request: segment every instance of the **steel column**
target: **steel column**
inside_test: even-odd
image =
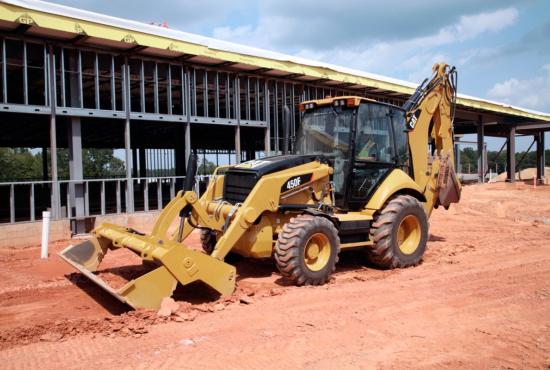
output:
[[[477,127],[477,151],[478,161],[477,159],[478,167],[478,182],[483,183],[484,179],[485,168],[486,166],[484,152],[484,125],[482,121],[482,117],[480,115]]]
[[[6,60],[7,62],[6,50],[5,39],[2,39],[2,72],[1,70],[2,76],[2,99],[3,103],[7,103],[7,65]]]
[[[188,69],[185,75],[185,86],[184,93],[185,103],[187,108],[186,111],[186,115],[187,121],[185,125],[184,139],[185,147],[185,167],[189,163],[189,159],[191,156],[191,108],[190,110],[191,104],[191,89],[190,82],[191,74]],[[196,91],[196,85],[194,89]],[[196,105],[195,107],[195,113],[196,111]],[[195,102],[196,104],[196,97]],[[192,93],[195,94],[195,92]]]
[[[226,104],[226,115],[227,119],[231,119],[231,102],[230,81],[230,77],[229,72],[226,76],[225,89],[224,94],[225,92]]]
[[[516,127],[511,127],[508,134],[507,149],[507,182],[515,182],[515,173],[516,169],[515,156],[515,137]]]
[[[140,66],[140,108],[141,112],[145,112],[145,84],[144,67],[144,63],[142,59]],[[130,67],[129,66],[127,62],[125,63],[128,69]],[[128,91],[130,85],[128,83]],[[130,103],[130,100],[127,101]],[[127,57],[125,60],[127,61]],[[129,81],[129,77],[128,75],[128,79]]]
[[[30,221],[35,221],[35,197],[34,184],[31,183],[30,186],[29,202],[30,204]]]
[[[246,92],[245,96],[246,102],[246,107],[245,114],[246,120],[252,120],[251,114],[250,95],[250,77],[247,77],[246,82]],[[239,95],[240,93],[240,79],[239,81]]]
[[[455,142],[455,169],[457,173],[461,173],[461,167],[460,150],[460,144]]]
[[[60,71],[61,77],[60,81],[61,85],[60,92],[61,90],[61,105],[64,107],[68,106],[67,105],[66,98],[65,75],[64,48],[61,48],[60,63]],[[56,98],[58,97],[49,95],[52,97],[52,100],[56,100]]]
[[[23,86],[24,104],[28,104],[28,73],[27,52],[27,44],[25,40],[23,43]]]
[[[78,70],[78,89],[80,108],[84,108],[84,101],[83,103],[84,98],[83,93],[83,89],[82,68],[82,51],[78,50],[78,58],[77,62]],[[73,90],[71,87],[71,94],[73,97]],[[71,104],[71,106],[75,106],[73,105]],[[72,96],[71,99],[72,101]]]
[[[14,183],[10,184],[9,202],[10,216],[10,223],[15,223],[15,196]]]
[[[173,113],[172,106],[172,65],[168,63],[167,70],[167,77],[168,81],[167,88],[167,99],[168,109],[167,111],[170,116]]]
[[[159,86],[158,79],[158,63],[154,62],[154,90],[153,88],[154,95],[154,99],[153,97],[154,103],[154,111],[157,115],[159,112],[159,95],[158,90]]]
[[[99,80],[99,65],[98,54],[94,53],[94,83],[94,91],[95,109],[100,109],[100,101]]]
[[[264,143],[265,157],[269,156],[271,151],[271,139],[270,124],[271,126],[270,117],[270,110],[269,89],[269,85],[267,79],[264,83],[264,117],[267,124],[264,135],[265,135],[264,139]]]
[[[116,183],[116,210],[117,214],[120,214],[121,212],[121,187],[120,180],[117,180]]]
[[[125,156],[126,184],[126,212],[130,213],[134,212],[134,197],[132,173],[132,160],[130,122],[130,77],[128,60],[125,56],[123,68],[123,83],[124,89],[123,89],[125,104],[126,116],[124,130]],[[143,64],[142,66],[142,72],[143,70]]]
[[[111,56],[111,63],[110,68],[111,74],[110,78],[111,94],[111,109],[113,110],[117,110],[116,103],[116,90],[115,71],[115,67],[114,56]]]
[[[274,128],[275,132],[274,137],[275,151],[278,156],[279,153],[280,146],[279,139],[279,122],[278,115],[279,111],[278,102],[278,84],[275,80],[273,83],[274,87]]]
[[[537,181],[543,182],[545,175],[545,132],[540,132],[536,134],[537,144],[536,161],[537,173]]]
[[[235,128],[235,146],[236,164],[241,163],[241,151],[240,128],[241,113],[240,98],[240,79],[237,75],[235,78],[235,104],[236,110],[237,124]]]
[[[241,149],[240,130],[240,125],[236,125],[238,126],[235,126],[235,148],[236,164],[242,163],[241,162],[242,156]]]
[[[205,69],[204,71],[203,78],[203,109],[204,117],[209,117],[209,96],[208,77],[208,73]],[[196,115],[200,115],[197,112]]]
[[[219,72],[215,72],[215,117],[219,118],[220,117],[219,100],[219,95],[220,90],[219,83]]]
[[[61,216],[59,215],[60,205],[59,184],[58,179],[57,156],[56,119],[56,111],[55,98],[56,94],[55,81],[55,60],[52,45],[48,45],[49,51],[49,57],[50,95],[51,96],[50,103],[51,112],[50,117],[50,133],[51,176],[52,183],[51,184],[51,211],[53,219],[57,219]]]
[[[70,180],[73,180],[68,185],[71,208],[74,207],[74,209],[68,210],[68,214],[71,214],[75,216],[75,222],[73,225],[72,234],[78,234],[85,233],[85,222],[84,187],[83,182],[72,182],[75,181],[83,180],[82,146],[81,122],[79,117],[72,117],[68,129],[69,159],[69,168]]]

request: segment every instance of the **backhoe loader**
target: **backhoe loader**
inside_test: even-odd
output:
[[[285,135],[285,153],[217,169],[201,198],[192,190],[194,177],[188,175],[184,186],[162,211],[149,235],[124,227],[105,223],[94,229],[90,240],[63,250],[60,256],[121,301],[135,308],[158,308],[163,298],[171,296],[178,283],[185,285],[200,280],[224,296],[235,290],[236,268],[223,260],[230,252],[253,258],[272,258],[282,276],[298,285],[319,285],[325,283],[333,272],[341,250],[363,248],[371,263],[381,268],[402,268],[416,265],[422,260],[428,237],[428,219],[433,209],[442,206],[446,209],[460,198],[461,186],[454,172],[453,121],[456,93],[456,70],[441,62],[433,66],[433,76],[422,83],[403,106],[399,107],[356,96],[342,96],[302,102],[299,106],[302,117],[297,136],[292,139]],[[107,251],[121,248],[130,249],[155,268],[118,289],[109,286],[95,273]],[[202,250],[189,249],[184,241],[197,227],[201,233]],[[187,173],[195,173],[191,165]]]

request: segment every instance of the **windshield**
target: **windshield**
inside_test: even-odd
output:
[[[294,147],[296,154],[321,154],[330,157],[338,157],[347,156],[350,149],[350,134],[353,115],[353,109],[339,107],[327,106],[318,108],[310,112],[304,114]]]
[[[294,148],[297,154],[317,154],[326,156],[331,160],[334,171],[332,180],[334,185],[335,197],[338,203],[345,197],[345,174],[349,164],[350,156],[351,126],[355,109],[343,107],[324,106],[304,114],[301,125]]]

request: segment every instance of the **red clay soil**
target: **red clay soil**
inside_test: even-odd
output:
[[[338,269],[330,283],[320,287],[295,287],[286,285],[270,261],[237,260],[238,290],[231,298],[220,300],[203,286],[178,287],[175,296],[180,308],[169,317],[159,317],[155,311],[131,311],[64,263],[54,253],[76,240],[53,243],[51,258],[46,261],[39,260],[39,248],[0,250],[0,362],[3,368],[262,368],[471,368],[550,368],[550,186],[532,188],[528,185],[492,184],[465,187],[462,202],[448,211],[435,210],[430,221],[431,233],[424,262],[417,267],[402,270],[380,271],[369,266],[360,252],[342,253]],[[107,255],[101,276],[116,286],[143,268],[134,256],[123,250]],[[192,246],[198,246],[197,235],[193,235]]]

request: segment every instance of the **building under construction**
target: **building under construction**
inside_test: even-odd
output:
[[[54,218],[73,219],[73,232],[84,231],[86,218],[93,215],[142,211],[162,208],[180,187],[186,172],[185,165],[192,152],[218,163],[234,163],[280,152],[282,148],[284,106],[291,110],[290,135],[294,133],[299,122],[298,102],[327,96],[358,95],[398,105],[402,104],[416,88],[414,84],[341,67],[230,43],[160,27],[38,1],[7,0],[0,3],[0,147],[41,149],[43,160],[43,178],[39,181],[16,181],[0,183],[0,222],[7,223],[38,220],[43,210],[51,209]],[[483,150],[485,136],[506,137],[507,165],[510,182],[515,180],[515,135],[532,135],[537,149],[537,178],[544,177],[544,132],[550,129],[550,115],[458,94],[454,134],[477,134],[479,181],[485,178],[486,165]],[[104,148],[124,150],[125,173],[122,178],[86,178],[82,163],[82,148]],[[60,178],[58,168],[58,153],[61,148],[69,151],[69,178]]]

